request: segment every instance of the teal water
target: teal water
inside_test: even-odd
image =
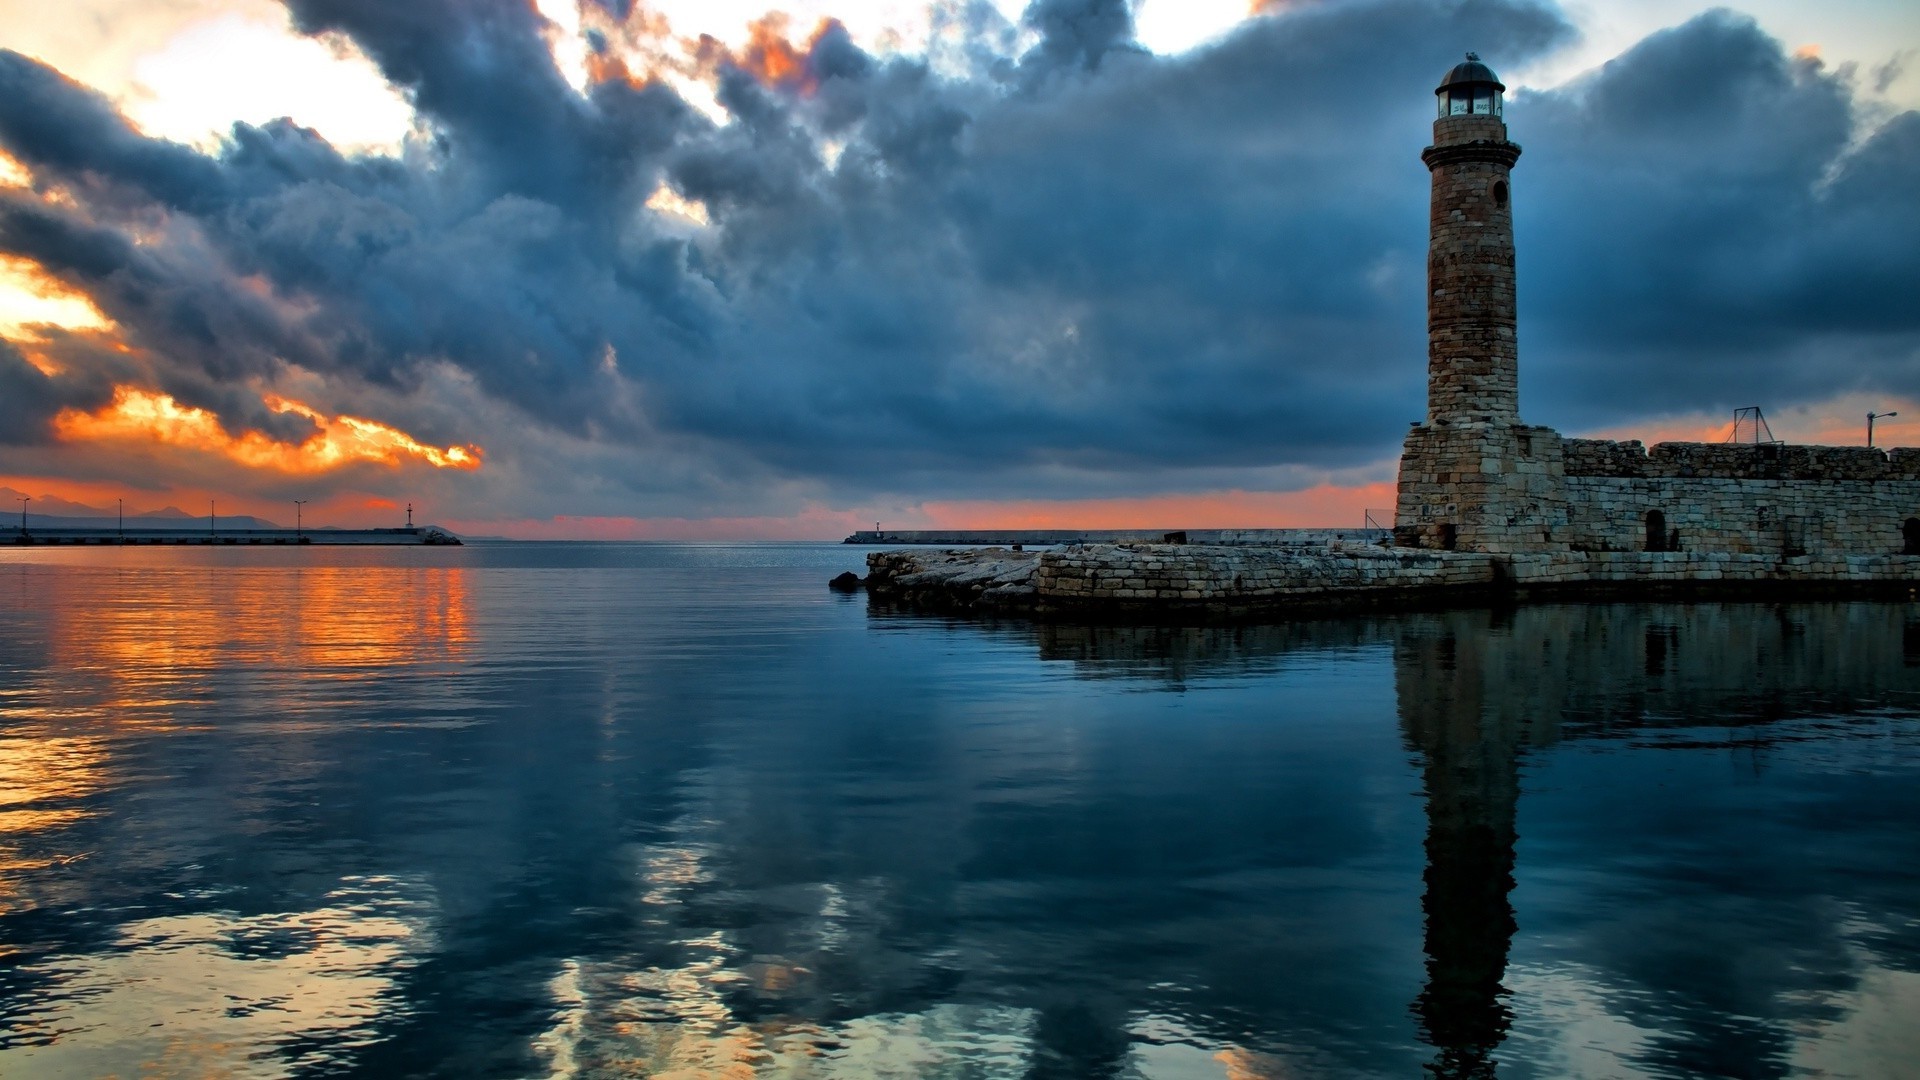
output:
[[[1912,1074],[1920,1054],[1920,604],[1567,605],[1201,629],[990,624],[883,613],[824,587],[863,553],[840,545],[486,544],[457,549],[0,550],[0,1076],[1381,1077],[1892,1077]]]

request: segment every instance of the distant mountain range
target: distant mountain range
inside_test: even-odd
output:
[[[117,519],[117,510],[109,508],[105,510],[49,495],[36,495],[26,504],[26,528],[95,528]],[[196,523],[206,527],[210,521],[207,515],[194,515],[172,506],[161,509],[125,515],[125,528],[131,531],[148,528],[178,528]],[[0,528],[17,528],[21,523],[21,499],[26,493],[0,486]],[[275,522],[248,515],[216,515],[212,525],[213,529],[276,529],[285,527]]]

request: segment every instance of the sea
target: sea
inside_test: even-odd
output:
[[[949,619],[880,608],[826,586],[867,552],[839,544],[500,543],[451,548],[0,548],[0,1075],[7,1077],[823,1077],[1054,1078],[1913,1077],[1920,1069],[1920,603],[1550,604],[1209,627]]]

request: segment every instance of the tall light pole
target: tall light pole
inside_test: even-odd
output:
[[[124,540],[124,499],[121,498],[117,500],[117,534],[121,540]]]
[[[301,509],[308,500],[293,500],[296,507],[296,540],[302,538]]]
[[[1867,417],[1867,439],[1866,444],[1870,449],[1873,445],[1873,428],[1875,419],[1894,417],[1898,415],[1897,410],[1881,413],[1868,412]]]
[[[215,528],[215,501],[210,498],[209,531],[210,539],[214,537],[216,533]]]
[[[31,496],[21,496],[18,500],[22,502],[21,521],[20,531],[24,536],[27,531],[27,511],[26,504],[31,501]]]

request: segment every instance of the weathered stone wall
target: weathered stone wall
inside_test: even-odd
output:
[[[1311,552],[1162,545],[1092,545],[1042,553],[1034,586],[1040,599],[1068,605],[1131,603],[1162,605],[1259,603],[1285,597],[1320,596],[1384,589],[1447,588],[1491,583],[1494,575],[1491,557],[1457,552],[1445,554],[1396,551],[1366,545],[1338,546]]]
[[[1920,517],[1920,450],[1744,444],[1664,443],[1647,450],[1637,442],[1567,439],[1564,454],[1564,486],[1570,539],[1575,550],[1604,552],[1666,550],[1752,554],[1784,558],[1898,554],[1907,550],[1906,520]],[[1650,512],[1658,512],[1655,521],[1663,535],[1649,535]]]
[[[867,587],[875,599],[932,609],[1132,616],[1182,613],[1282,615],[1356,606],[1403,606],[1417,601],[1493,593],[1535,594],[1561,592],[1632,595],[1721,591],[1745,597],[1781,587],[1806,592],[1868,591],[1906,595],[1920,588],[1920,555],[1823,553],[1796,556],[1727,552],[1568,551],[1506,554],[1413,551],[1365,545],[1335,545],[1320,551],[1140,544],[1075,546],[1044,552],[1010,552],[1005,549],[899,550],[869,553]]]
[[[1920,448],[1880,448],[1773,444],[1665,442],[1648,449],[1641,442],[1564,438],[1564,471],[1567,476],[1626,478],[1707,478],[1747,480],[1844,481],[1920,480]]]
[[[1428,275],[1429,375],[1428,423],[1514,423],[1518,418],[1515,264],[1509,174],[1521,148],[1507,141],[1505,124],[1498,116],[1466,115],[1441,117],[1434,123],[1434,142],[1422,155],[1432,173]]]
[[[1513,424],[1423,425],[1414,426],[1407,437],[1400,466],[1395,541],[1403,547],[1505,553],[1568,550],[1561,436],[1549,428]]]
[[[1187,543],[1205,545],[1248,545],[1294,547],[1316,547],[1338,542],[1381,542],[1391,522],[1382,522],[1376,527],[1297,529],[1187,529],[1077,530],[1023,529],[987,530],[860,530],[850,535],[842,542],[859,545],[1010,546],[1016,544],[1033,547],[1096,543]]]

